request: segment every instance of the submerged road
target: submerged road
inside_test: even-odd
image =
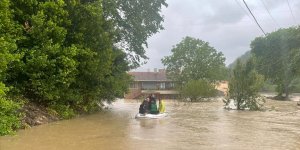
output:
[[[91,115],[83,116],[74,119],[61,121],[35,127],[25,130],[19,130],[15,136],[8,136],[0,137],[0,150],[103,150],[151,150],[155,149],[160,150],[166,149],[171,150],[225,149],[231,150],[234,149],[265,149],[275,150],[290,149],[300,149],[300,108],[296,106],[296,102],[292,101],[276,101],[268,100],[266,106],[273,110],[250,112],[252,111],[230,111],[224,110],[222,101],[218,101],[189,104],[185,104],[172,101],[166,102],[167,111],[169,112],[169,116],[162,119],[137,120],[134,117],[138,110],[139,103],[135,101],[130,101],[118,100],[109,110]]]

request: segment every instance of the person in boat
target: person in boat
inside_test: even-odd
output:
[[[155,105],[156,103],[156,98],[154,94],[150,94],[152,95],[149,95],[150,102],[154,101]]]
[[[158,111],[156,101],[154,94],[153,93],[150,97],[150,113],[153,114],[158,114]]]
[[[165,111],[165,105],[162,99],[160,97],[159,100],[159,110],[158,108],[159,113],[164,113]]]
[[[140,106],[139,108],[139,112],[140,114],[144,114],[149,113],[149,106],[150,108],[149,103],[149,98],[148,98],[144,99],[144,100]]]

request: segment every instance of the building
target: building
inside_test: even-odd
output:
[[[150,94],[155,94],[157,97],[165,99],[174,99],[178,96],[178,91],[175,90],[175,87],[174,82],[167,78],[166,73],[164,69],[154,69],[153,73],[149,71],[147,72],[129,72],[130,75],[132,75],[134,81],[130,84],[129,89],[129,93],[125,95],[126,100],[127,99],[134,99],[143,98],[149,95]]]

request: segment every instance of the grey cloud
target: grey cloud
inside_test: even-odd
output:
[[[215,6],[212,0],[211,6],[212,5],[210,8],[211,8],[213,13],[210,14],[210,16],[207,16],[203,23],[216,24],[223,24],[234,23],[240,21],[246,14],[242,12],[242,10],[237,5],[233,5],[232,1],[219,1]]]
[[[256,37],[263,35],[251,17],[246,16],[245,9],[243,5],[244,11],[235,0],[168,0],[169,7],[162,10],[162,12],[165,17],[165,21],[163,24],[166,29],[148,39],[149,47],[146,53],[149,58],[148,63],[137,69],[138,70],[144,70],[163,67],[160,60],[165,56],[170,55],[172,47],[181,41],[184,36],[191,36],[209,42],[211,46],[225,55],[227,65],[234,61],[238,57],[250,49],[250,43]],[[280,27],[288,27],[294,24],[287,6],[286,0],[263,0],[266,4],[273,16],[280,25]],[[271,32],[277,30],[276,26],[263,6],[260,0],[247,0],[248,4],[266,32]],[[293,0],[289,0],[296,17],[299,16],[300,1]],[[241,0],[236,1],[242,4]],[[300,17],[296,19],[300,21]]]

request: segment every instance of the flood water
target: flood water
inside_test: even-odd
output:
[[[34,127],[30,129],[18,131],[15,136],[10,136],[0,137],[0,149],[3,150],[102,150],[151,150],[155,149],[160,150],[187,150],[210,149],[270,149],[274,150],[289,149],[300,149],[300,108],[296,106],[296,102],[292,101],[267,101],[266,106],[273,110],[250,112],[252,111],[232,111],[224,110],[222,101],[216,101],[191,104],[186,104],[170,101],[166,103],[167,109],[169,116],[162,119],[146,119],[140,120],[133,118],[138,111],[139,103],[135,101],[126,101],[120,100],[113,105],[111,109],[91,115],[84,116],[74,119],[62,121]]]

